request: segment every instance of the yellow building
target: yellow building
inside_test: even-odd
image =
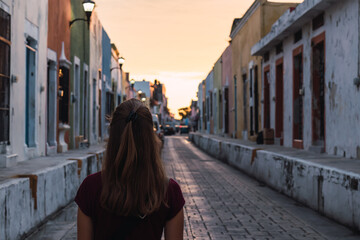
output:
[[[258,132],[263,128],[261,125],[262,107],[261,62],[262,58],[258,56],[251,56],[251,47],[263,38],[271,29],[273,23],[286,11],[290,11],[298,4],[292,3],[281,3],[269,2],[266,0],[256,0],[240,20],[235,21],[230,35],[231,39],[232,59],[232,72],[234,84],[234,91],[236,91],[236,100],[237,102],[235,112],[236,130],[231,134],[237,138],[255,140]]]

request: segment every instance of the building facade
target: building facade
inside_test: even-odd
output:
[[[214,73],[212,69],[205,80],[205,97],[206,101],[205,106],[206,129],[206,133],[211,134],[215,133],[214,132],[214,128],[213,103],[213,95],[214,83],[213,85],[214,79]]]
[[[72,64],[70,60],[70,30],[69,23],[71,20],[71,1],[69,0],[62,1],[58,0],[48,0],[48,28],[47,71],[47,101],[46,128],[47,132],[46,136],[47,141],[46,146],[47,155],[67,151],[69,142],[68,131],[70,128],[69,121],[70,71]]]
[[[5,167],[14,165],[18,162],[46,154],[46,111],[47,61],[48,0],[11,1],[5,0],[0,2],[0,16],[3,24],[0,31],[1,36],[0,73],[0,127],[1,131],[0,136],[0,166]]]
[[[102,107],[103,95],[103,76],[102,53],[103,55],[102,46],[102,25],[95,11],[92,15],[90,25],[90,53],[91,51],[90,60],[89,74],[90,78],[90,125],[91,139],[90,143],[93,144],[100,142],[103,137],[103,130],[102,126],[105,119],[102,118],[104,109]]]
[[[102,52],[102,89],[103,89],[101,98],[101,109],[104,109],[101,113],[101,119],[104,119],[101,123],[102,133],[102,140],[108,138],[108,128],[110,123],[107,119],[107,116],[111,116],[112,111],[113,95],[112,89],[111,68],[111,42],[109,37],[103,27],[102,29],[102,42],[101,40],[102,48],[101,46]]]
[[[221,57],[221,78],[222,100],[222,108],[223,110],[221,115],[220,113],[220,118],[222,118],[222,126],[221,133],[225,136],[230,136],[235,131],[234,126],[234,88],[232,76],[232,57],[231,46],[228,46],[224,51]]]
[[[247,11],[242,18],[235,22],[230,35],[231,39],[232,57],[232,68],[234,80],[236,85],[237,105],[236,113],[237,117],[236,124],[237,128],[236,135],[237,138],[255,140],[258,132],[261,130],[261,72],[261,57],[255,56],[251,56],[251,47],[269,32],[273,23],[289,8],[297,5],[293,3],[276,3],[265,0],[256,0]]]
[[[221,78],[222,74],[221,69],[222,71],[221,64],[221,57],[215,62],[213,70],[214,74],[213,87],[213,108],[214,118],[213,116],[214,122],[214,134],[219,134],[221,133],[222,125],[222,117],[223,113],[222,108],[222,95]]]
[[[270,127],[275,129],[276,138],[281,138],[284,146],[329,153],[340,156],[354,158],[360,158],[360,133],[357,126],[360,112],[359,95],[359,66],[360,61],[359,46],[359,31],[352,31],[359,28],[359,1],[355,0],[336,1],[332,0],[322,0],[312,1],[306,0],[291,12],[287,12],[275,23],[271,32],[252,48],[252,54],[257,55],[268,55],[263,65],[264,77],[263,81],[267,81],[269,88],[268,93],[270,113],[268,117],[270,121]]]
[[[78,148],[81,142],[85,140],[88,141],[90,137],[89,127],[89,97],[90,65],[89,67],[90,59],[90,51],[89,26],[86,21],[76,21],[71,26],[70,38],[71,40],[71,55],[70,60],[72,63],[70,70],[70,81],[64,81],[63,86],[59,86],[69,93],[63,97],[63,101],[58,103],[64,117],[59,121],[70,125],[69,138],[69,142],[70,148]],[[86,16],[81,2],[76,0],[71,0],[71,20],[79,18],[86,19]],[[92,17],[90,25],[91,25],[93,17]],[[66,113],[67,108],[69,112]]]

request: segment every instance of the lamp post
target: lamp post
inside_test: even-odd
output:
[[[86,15],[87,19],[79,18],[77,18],[69,22],[69,26],[70,28],[72,24],[77,21],[87,21],[89,27],[90,19],[90,18],[92,14],[93,10],[95,6],[95,2],[90,0],[84,0],[82,4],[83,6],[84,11]]]
[[[123,57],[119,57],[118,60],[119,67],[114,67],[110,69],[110,72],[115,69],[120,69],[122,75],[122,65],[124,64],[125,60]]]
[[[124,65],[125,59],[123,57],[119,57],[118,61],[120,68],[121,70],[122,68],[123,63]]]
[[[136,80],[132,79],[131,78],[130,83],[132,93],[132,97],[134,97],[135,93],[134,95],[134,87],[135,81]]]

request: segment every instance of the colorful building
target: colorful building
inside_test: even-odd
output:
[[[229,45],[224,51],[221,57],[221,78],[222,100],[222,114],[220,114],[220,118],[222,118],[222,125],[221,132],[223,136],[230,136],[235,131],[234,126],[234,88],[232,74],[232,57],[231,46]]]
[[[45,155],[47,138],[46,137],[46,115],[47,97],[46,93],[47,81],[47,52],[48,10],[48,0],[43,0],[15,1],[5,0],[0,2],[0,14],[1,20],[0,41],[2,52],[0,56],[1,67],[0,72],[0,154],[0,167],[5,167],[12,166],[19,162],[39,156]]]
[[[65,80],[60,82],[59,87],[65,89],[68,93],[67,97],[64,92],[64,97],[59,100],[59,105],[60,111],[59,121],[66,124],[69,124],[71,128],[69,134],[69,142],[70,148],[78,148],[81,142],[88,141],[90,134],[88,126],[89,126],[89,81],[90,70],[89,65],[90,58],[89,57],[90,44],[89,39],[89,24],[85,21],[76,21],[71,25],[70,38],[71,43],[70,58],[72,64],[70,68],[70,81]],[[71,0],[71,19],[78,19],[76,18],[86,19],[86,15],[83,8],[81,1]]]
[[[102,118],[104,109],[103,110],[102,105],[103,97],[102,99],[103,89],[103,76],[102,53],[103,55],[102,46],[102,25],[95,11],[92,15],[90,25],[90,53],[91,51],[89,68],[90,84],[90,129],[91,135],[90,144],[96,144],[103,139],[103,130],[102,126],[105,119]]]
[[[47,113],[46,117],[47,131],[47,141],[46,145],[47,149],[47,155],[67,151],[69,140],[68,130],[70,129],[69,120],[69,102],[70,90],[69,86],[70,82],[70,70],[72,66],[70,50],[70,30],[69,23],[71,20],[71,1],[69,0],[62,1],[58,0],[48,0],[48,44],[47,55],[48,66],[47,73],[48,71],[47,88]]]
[[[213,82],[213,109],[214,117],[213,115],[214,127],[214,134],[219,134],[221,133],[222,125],[222,117],[223,113],[222,108],[222,89],[221,85],[222,81],[221,76],[222,78],[221,65],[221,56],[216,62],[213,68],[214,77]]]
[[[235,21],[230,35],[231,39],[232,57],[232,75],[234,79],[237,91],[236,92],[237,99],[235,112],[236,122],[236,137],[246,139],[255,140],[258,133],[261,129],[261,57],[257,56],[251,56],[250,49],[256,43],[269,32],[273,23],[287,10],[291,7],[297,6],[293,3],[276,3],[265,0],[256,0],[247,11],[242,18]]]
[[[264,113],[268,122],[263,123],[275,129],[275,136],[283,146],[298,148],[327,153],[350,158],[360,158],[360,131],[358,127],[358,121],[360,112],[359,93],[360,80],[359,31],[353,29],[359,29],[359,1],[353,0],[338,1],[330,0],[324,0],[312,1],[306,0],[293,11],[286,12],[274,25],[270,33],[258,42],[252,49],[252,54],[263,56],[264,85],[268,85],[264,90]]]
[[[199,113],[199,117],[197,127],[198,125],[198,131],[203,132],[204,130],[203,116],[204,112],[204,108],[203,91],[203,81],[201,81],[198,86],[197,96],[198,100],[197,102]]]
[[[214,86],[213,88],[214,77],[214,73],[212,69],[205,80],[205,94],[206,102],[205,106],[206,124],[206,133],[211,134],[215,133],[214,132],[214,125],[213,100],[213,92]]]
[[[108,130],[109,122],[105,116],[111,116],[112,110],[113,94],[112,90],[111,69],[111,42],[109,37],[103,27],[102,29],[102,42],[101,40],[102,45],[101,50],[102,48],[102,89],[103,89],[101,98],[101,109],[104,109],[101,113],[101,120],[102,118],[101,125],[103,135],[103,139],[108,138]]]

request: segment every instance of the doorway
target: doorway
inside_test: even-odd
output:
[[[293,51],[293,147],[303,149],[303,96],[304,92],[303,87],[303,47],[301,46]]]
[[[270,127],[270,86],[269,82],[270,78],[270,67],[268,66],[264,68],[264,129],[269,129]]]
[[[26,145],[30,148],[32,147],[36,147],[35,139],[36,107],[36,75],[35,77],[36,71],[36,49],[35,49],[29,45],[26,45],[26,96],[25,100],[26,110],[25,141]]]
[[[224,110],[225,110],[224,114],[224,121],[225,133],[228,134],[229,134],[229,90],[227,86],[224,90],[224,107],[225,105]]]
[[[312,77],[313,82],[312,85],[312,145],[317,146],[325,147],[325,99],[324,95],[325,88],[324,83],[325,85],[325,33],[323,33],[313,39],[312,40]]]
[[[276,61],[276,96],[275,117],[275,137],[279,139],[280,139],[280,145],[283,145],[283,119],[284,115],[283,108],[284,101],[283,100],[283,60],[282,58]]]

